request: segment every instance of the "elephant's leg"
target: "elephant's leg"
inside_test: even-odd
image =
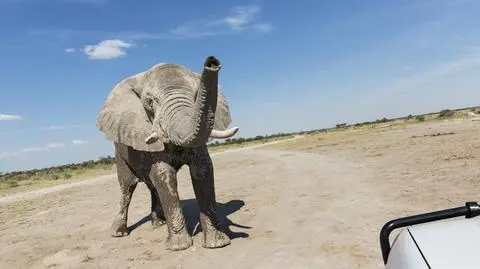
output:
[[[199,207],[200,211],[200,221],[203,232],[203,247],[208,248],[219,248],[230,244],[230,240],[228,236],[220,230],[219,222],[217,218],[216,201],[214,185],[214,177],[213,164],[206,148],[198,151],[189,166],[190,174],[192,179],[192,183]]]
[[[125,236],[129,234],[129,231],[127,227],[128,208],[133,194],[138,182],[137,178],[123,159],[117,153],[116,157],[116,161],[117,175],[121,191],[120,204],[119,203],[120,209],[112,224],[111,229],[111,235],[115,237]]]
[[[150,179],[146,180],[145,179],[146,184],[148,187],[150,191],[151,195],[151,222],[152,226],[161,226],[166,223],[166,221],[164,213],[160,199],[157,192]]]
[[[186,222],[180,203],[177,187],[176,169],[172,166],[164,162],[160,162],[153,165],[150,175],[151,179],[159,198],[165,214],[168,232],[166,244],[166,249],[171,250],[183,250],[188,248],[193,245],[193,241],[187,230]]]

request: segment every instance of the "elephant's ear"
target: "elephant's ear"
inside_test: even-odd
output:
[[[231,123],[231,117],[230,112],[229,105],[226,98],[220,88],[219,87],[218,93],[216,110],[215,114],[214,129],[219,130],[226,130],[227,128]]]
[[[220,88],[218,90],[217,103],[215,115],[214,125],[214,129],[222,131],[227,129],[231,122],[231,118],[229,106],[226,98]],[[211,138],[207,138],[209,143],[215,139],[210,137]]]
[[[216,111],[215,114],[214,129],[224,131],[222,130],[226,130],[231,123],[231,117],[230,112],[229,105],[225,96],[223,93],[221,88],[219,86],[218,90],[217,101]],[[199,81],[200,83],[201,74],[196,72],[193,72],[194,81],[192,83],[193,87],[191,87],[195,90],[195,92],[198,87]]]
[[[99,130],[105,133],[108,139],[120,143],[130,146],[137,150],[153,152],[165,150],[163,142],[159,140],[148,145],[144,140],[152,133],[152,123],[145,110],[140,99],[141,91],[138,87],[142,85],[138,82],[139,76],[135,76],[126,79],[116,85],[109,95],[98,116],[96,125]]]

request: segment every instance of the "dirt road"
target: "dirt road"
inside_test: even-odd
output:
[[[89,184],[63,190],[20,202],[3,204],[0,214],[0,268],[321,268],[382,268],[381,255],[378,240],[378,233],[382,225],[391,218],[410,213],[460,205],[466,200],[475,200],[480,184],[472,175],[478,175],[480,149],[478,145],[479,124],[464,127],[446,126],[409,127],[404,130],[393,129],[354,138],[348,133],[332,142],[324,137],[313,137],[303,147],[279,145],[246,149],[215,155],[217,199],[233,239],[232,244],[222,249],[208,250],[201,247],[200,234],[195,235],[193,248],[180,252],[164,251],[165,227],[153,229],[145,216],[149,215],[150,195],[143,184],[136,189],[130,209],[129,223],[134,229],[127,238],[111,238],[109,231],[112,219],[118,210],[119,188],[115,176]],[[198,221],[198,210],[186,167],[179,172],[179,189],[191,232]],[[436,128],[441,131],[455,130],[456,135],[432,137],[422,135],[436,132]]]
[[[119,193],[116,179],[102,180],[96,185],[88,184],[78,188],[71,188],[45,197],[24,202],[23,206],[8,203],[2,218],[0,268],[234,268],[333,268],[346,268],[357,265],[356,258],[348,252],[362,249],[363,242],[357,242],[342,253],[335,249],[330,249],[336,240],[352,240],[348,235],[360,231],[364,232],[365,227],[354,228],[351,219],[355,213],[352,197],[356,196],[368,200],[368,192],[357,192],[359,188],[373,187],[364,185],[366,171],[342,158],[304,153],[295,153],[257,148],[218,155],[214,157],[218,198],[222,211],[226,216],[233,240],[231,245],[223,249],[209,250],[202,248],[197,233],[194,247],[184,252],[168,252],[164,250],[165,227],[154,229],[144,219],[149,210],[149,197],[147,189],[142,185],[136,191],[131,206],[129,224],[139,226],[126,238],[111,238],[108,230],[117,208]],[[179,174],[180,189],[191,232],[198,219],[196,203],[186,169]],[[378,252],[368,257],[361,257],[367,264],[380,262]],[[379,223],[370,230],[378,229]],[[354,186],[345,182],[356,182]],[[346,169],[352,171],[345,174]],[[361,217],[352,219],[358,221]]]
[[[30,191],[22,192],[4,196],[0,196],[0,204],[2,204],[29,200],[34,198],[38,198],[42,196],[60,191],[66,190],[71,188],[80,187],[88,185],[97,185],[102,182],[106,180],[112,180],[110,179],[116,175],[107,174],[109,175],[98,176],[89,178],[74,182],[63,183],[63,184],[37,189]],[[303,137],[301,136],[293,136],[295,137],[283,140],[279,140],[271,142],[233,149],[212,153],[211,152],[211,157],[221,154],[238,152],[240,151],[277,144],[281,142],[292,141]]]

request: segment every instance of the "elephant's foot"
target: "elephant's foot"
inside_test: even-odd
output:
[[[190,236],[185,228],[180,232],[178,233],[169,233],[166,243],[166,249],[169,250],[176,251],[183,250],[187,249],[193,245],[193,241],[191,236]]]
[[[116,237],[121,237],[129,235],[129,232],[131,231],[128,230],[126,222],[122,220],[117,220],[112,224],[111,231],[111,236]]]
[[[157,227],[161,226],[167,223],[166,222],[164,215],[163,217],[163,214],[159,214],[155,212],[152,212],[151,215],[151,222],[152,226]]]
[[[209,228],[204,230],[203,245],[204,248],[220,248],[229,245],[231,242],[229,237],[224,233],[214,228]]]

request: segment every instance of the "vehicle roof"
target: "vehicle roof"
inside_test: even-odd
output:
[[[409,227],[408,229],[422,253],[430,268],[435,269],[445,269],[456,268],[461,269],[480,268],[479,250],[480,246],[480,217],[468,219],[462,218],[444,221],[440,221],[419,225]]]

